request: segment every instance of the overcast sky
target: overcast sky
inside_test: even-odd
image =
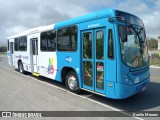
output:
[[[6,39],[7,37],[18,33],[25,30],[35,27],[52,24],[61,21],[72,18],[102,9],[113,8],[131,13],[140,17],[144,22],[145,28],[146,28],[147,36],[157,38],[160,34],[160,0],[0,0],[0,45],[2,45],[6,44]]]

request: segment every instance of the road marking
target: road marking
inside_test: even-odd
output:
[[[52,84],[52,85],[48,83],[47,83],[44,81],[38,80],[38,79],[31,76],[26,76],[20,73],[18,71],[12,70],[12,71],[19,74],[19,75],[23,75],[23,76],[28,77],[42,83],[55,88],[63,91],[73,95],[87,100],[100,105],[115,111],[121,112],[123,114],[127,115],[128,117],[132,117],[139,120],[145,120],[143,119],[138,117],[134,117],[130,115],[127,113],[123,112],[123,110],[113,107],[109,105],[107,105],[103,103],[99,102],[95,100],[93,100],[87,97],[76,94],[69,91],[65,89]],[[0,67],[4,68],[8,70],[10,70],[12,69],[10,69],[6,67],[2,66]]]
[[[153,76],[149,78],[154,79],[160,80],[160,75],[159,77],[157,76]]]
[[[39,83],[40,82],[47,85],[55,88],[62,91],[66,92],[75,96],[78,96],[79,97],[87,100],[100,105],[110,109],[116,111],[120,112],[126,115],[128,115],[128,117],[132,117],[139,120],[145,120],[143,119],[138,117],[134,117],[128,114],[129,113],[122,112],[122,110],[118,109],[108,105],[102,103],[95,100],[93,100],[85,96],[82,96],[71,92],[65,89],[52,84],[47,83],[44,81],[38,80],[38,79],[31,76],[26,76],[37,81],[37,79]],[[20,72],[19,74],[21,74]]]
[[[143,119],[138,117],[134,117],[128,114],[129,113],[121,112],[123,111],[117,108],[115,108],[111,106],[104,104],[95,100],[93,100],[87,97],[76,94],[69,91],[63,88],[56,86],[52,84],[52,85],[48,83],[47,83],[44,81],[38,81],[44,84],[48,85],[57,89],[64,91],[68,93],[79,97],[87,100],[100,105],[110,109],[116,111],[120,112],[126,115],[128,115],[128,117],[132,117],[139,120],[145,120]],[[39,79],[33,78],[30,76],[30,78],[37,80]]]
[[[12,69],[2,66],[1,67],[8,70],[10,70]]]
[[[153,68],[160,69],[160,67],[156,66],[150,66],[150,68]]]

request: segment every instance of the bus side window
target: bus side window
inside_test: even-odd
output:
[[[21,36],[23,37],[19,37],[19,51],[27,51],[27,36]]]
[[[8,48],[8,52],[9,50],[9,39],[8,42],[8,47],[7,45]]]
[[[112,31],[113,30],[109,29],[108,34],[108,58],[113,59],[114,59],[114,43]]]
[[[57,34],[57,44],[58,42],[57,47],[58,51],[76,51],[77,49],[77,37],[78,29],[76,25],[72,26],[71,26],[58,29]]]
[[[41,36],[41,42],[40,40],[41,47],[41,51],[51,51],[52,52],[56,50],[56,31],[51,30],[53,31],[42,32],[40,36]]]
[[[19,50],[19,39],[17,38],[15,38],[14,43],[14,50],[17,51]]]

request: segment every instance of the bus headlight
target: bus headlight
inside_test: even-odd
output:
[[[132,85],[133,83],[127,75],[123,75],[123,77],[125,81],[126,84]]]
[[[139,83],[140,80],[138,76],[134,81],[135,84]]]

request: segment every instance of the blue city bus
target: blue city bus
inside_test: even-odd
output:
[[[128,13],[116,10],[110,9],[100,11],[84,16],[76,18],[55,24],[55,30],[57,30],[57,39],[59,39],[59,30],[64,29],[70,26],[75,26],[77,33],[77,45],[76,49],[72,52],[57,52],[58,59],[65,61],[58,65],[61,70],[63,68],[65,72],[61,73],[62,80],[65,80],[69,90],[77,93],[81,89],[94,92],[102,95],[109,98],[120,99],[126,98],[144,90],[146,86],[150,79],[149,65],[148,52],[146,41],[146,37],[145,30],[142,20],[136,16]],[[63,75],[69,73],[69,75]],[[66,68],[63,67],[66,66]]]
[[[41,60],[49,59],[49,65],[47,74],[57,73],[52,78],[60,82],[64,81],[67,87],[71,92],[78,93],[82,90],[88,91],[104,96],[108,98],[119,99],[123,99],[129,97],[146,89],[147,84],[149,83],[150,77],[150,69],[149,65],[148,52],[145,29],[142,20],[136,16],[128,13],[117,10],[112,9],[108,9],[99,11],[83,16],[75,18],[61,22],[55,24],[52,32],[54,36],[54,41],[51,42],[54,43],[55,49],[53,49],[54,53],[57,58],[50,59],[45,52],[41,55],[44,50],[50,50],[43,47],[42,41],[38,42],[39,43],[34,42],[34,45],[38,45],[37,51],[38,49],[37,55],[40,55],[35,59],[38,60],[38,69],[36,73],[42,76],[48,76],[41,72]],[[18,61],[18,66],[20,66],[20,72],[22,72],[24,68],[24,63],[22,66]],[[42,38],[51,33],[41,33]],[[56,61],[56,65],[51,65]],[[49,54],[52,55],[52,52]]]

